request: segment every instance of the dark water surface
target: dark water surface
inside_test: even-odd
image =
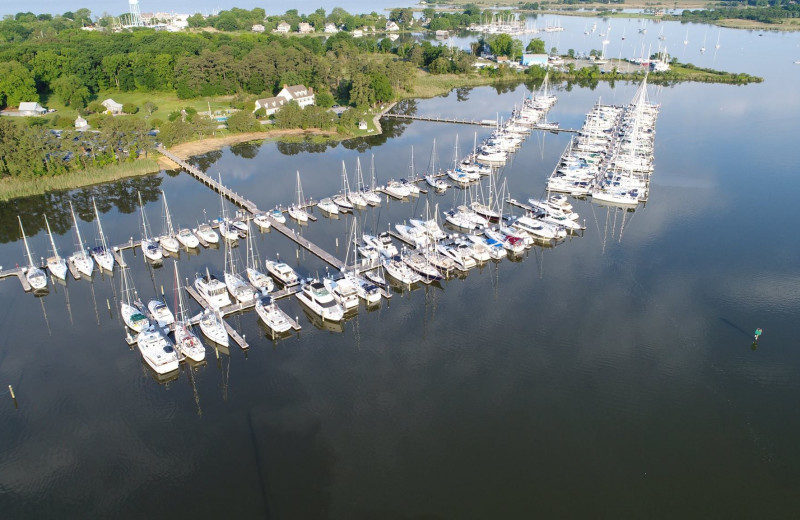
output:
[[[800,449],[797,444],[798,336],[800,243],[796,233],[798,76],[796,36],[741,34],[748,51],[764,57],[739,68],[766,76],[766,83],[744,87],[687,84],[649,91],[662,106],[656,137],[656,167],[648,206],[629,214],[577,201],[587,231],[553,249],[534,249],[520,262],[503,261],[435,286],[397,294],[373,313],[362,310],[339,333],[315,328],[294,299],[280,302],[304,326],[300,334],[273,344],[252,312],[229,320],[252,344],[247,354],[234,347],[219,357],[208,347],[206,366],[182,370],[173,381],[158,382],[125,342],[115,300],[119,293],[119,273],[55,287],[42,299],[23,293],[15,279],[0,281],[0,388],[13,383],[19,406],[0,395],[0,515],[4,518],[141,518],[145,517],[266,518],[794,517],[800,505]],[[470,146],[475,127],[414,123],[389,125],[392,138],[378,137],[309,153],[296,145],[238,146],[200,158],[204,168],[266,208],[293,200],[298,169],[306,196],[317,198],[339,190],[342,159],[352,177],[359,156],[367,178],[373,152],[379,182],[408,174],[412,144],[418,170],[428,163],[434,137],[441,162],[450,161],[457,132],[463,149]],[[38,257],[49,251],[41,214],[51,217],[62,254],[74,250],[66,199],[72,198],[81,217],[83,235],[94,241],[89,195],[97,195],[105,230],[115,244],[140,235],[135,190],[142,189],[150,222],[160,230],[160,188],[166,192],[175,222],[190,225],[219,213],[219,198],[184,173],[166,174],[1,204],[0,263],[7,268],[24,259],[15,216],[21,214]],[[517,200],[540,194],[568,136],[532,136],[502,173]],[[484,87],[416,103],[418,112],[483,119],[506,113],[526,92],[520,87],[503,93]],[[549,119],[577,128],[595,101],[627,103],[637,85],[617,84],[561,92]],[[256,235],[261,258],[282,256],[304,274],[324,273],[325,265],[275,232]],[[153,270],[128,251],[134,282],[144,299],[164,291],[172,303],[172,263]],[[424,202],[392,203],[363,213],[358,225],[377,231],[425,212]],[[343,258],[349,220],[319,219],[302,233]],[[179,261],[182,276],[223,269],[223,252],[206,250]],[[456,190],[429,199],[444,209],[460,202],[463,193]],[[757,351],[751,347],[754,328],[765,329]]]

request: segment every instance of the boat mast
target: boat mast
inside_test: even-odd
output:
[[[303,195],[300,178],[299,171],[298,169],[297,171],[297,187],[298,205],[298,209],[302,209],[303,205]]]
[[[371,190],[375,192],[376,186],[376,179],[374,163],[374,154],[375,153],[371,154]]]
[[[75,215],[73,206],[71,201],[69,201],[71,212],[80,249],[83,259],[86,260],[86,254],[84,246]],[[140,204],[141,206],[141,198],[139,195]]]
[[[142,219],[143,227],[143,241],[147,241],[149,240],[147,231],[147,227],[144,210],[140,192],[137,191],[139,203],[140,203],[140,207]]]
[[[57,262],[61,262],[61,258],[56,247],[48,221],[45,214],[44,217],[53,253],[54,256]]]
[[[98,229],[101,245],[104,251],[108,251],[108,247],[99,216],[99,213],[97,209],[96,204],[94,197],[92,199],[93,203],[93,207],[95,212]],[[52,236],[51,239],[52,241]]]
[[[30,267],[34,267],[34,265],[30,249],[29,248],[20,217],[18,215],[18,219],[22,236]]]
[[[170,213],[168,207],[167,199],[163,190],[161,190],[162,196],[164,202],[165,218],[166,218],[167,234],[169,236],[174,236],[174,231]]]

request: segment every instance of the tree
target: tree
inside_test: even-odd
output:
[[[51,83],[51,88],[62,103],[67,106],[82,108],[85,106],[90,96],[89,90],[77,76],[73,75],[62,76]]]
[[[254,114],[248,110],[240,110],[230,115],[227,120],[227,126],[230,131],[238,133],[254,131],[258,126],[258,122],[257,122]]]
[[[545,54],[545,44],[543,40],[539,38],[534,38],[527,44],[526,50],[528,53],[539,54]]]
[[[123,113],[128,114],[135,114],[139,111],[139,107],[132,103],[124,103],[122,109]]]
[[[158,110],[158,107],[151,101],[149,100],[144,103],[143,108],[146,113],[150,116],[156,111]]]
[[[16,61],[0,62],[0,106],[18,106],[20,102],[29,101],[39,101],[39,97],[37,93],[33,76],[26,67]]]
[[[333,106],[335,100],[332,94],[326,91],[316,92],[315,99],[315,103],[318,107],[329,108]]]
[[[496,56],[503,56],[512,57],[513,43],[514,39],[508,34],[503,33],[494,36],[488,40],[491,52]]]
[[[429,71],[433,74],[442,74],[449,73],[451,69],[451,65],[450,60],[440,56],[433,61],[429,66]]]
[[[374,100],[378,103],[391,101],[393,97],[393,90],[386,75],[379,73],[373,73],[371,76],[371,87],[374,93]]]

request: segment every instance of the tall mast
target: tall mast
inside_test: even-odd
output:
[[[166,220],[167,230],[167,235],[172,236],[174,235],[174,231],[170,213],[168,207],[167,199],[163,190],[161,190],[162,196],[164,203],[165,216]]]
[[[98,230],[101,242],[101,245],[104,251],[108,250],[106,239],[104,234],[99,216],[99,214],[94,197],[93,196],[92,200],[97,222]],[[48,229],[49,231],[49,226]],[[52,241],[52,236],[51,239]]]
[[[69,203],[73,220],[81,254],[84,260],[86,259],[86,254],[84,245],[80,233],[79,228],[74,211],[74,209],[71,200]],[[139,195],[140,205],[141,203],[141,198]]]
[[[59,262],[62,260],[59,254],[53,238],[51,230],[46,215],[44,215],[45,222],[49,237],[54,257]]]
[[[138,199],[140,204],[140,208],[143,226],[143,240],[146,241],[148,240],[147,228],[143,205],[140,192],[137,191]]]
[[[29,263],[29,266],[33,267],[34,265],[31,253],[29,248],[20,217],[18,216],[19,225],[28,259]]]

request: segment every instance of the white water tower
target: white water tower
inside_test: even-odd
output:
[[[141,16],[138,0],[129,0],[130,22],[130,26],[135,27],[140,27],[144,25],[142,21]]]

